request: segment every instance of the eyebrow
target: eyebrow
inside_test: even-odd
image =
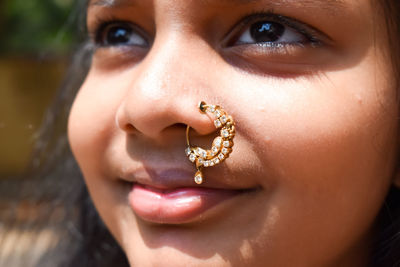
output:
[[[89,6],[94,6],[111,7],[130,6],[136,5],[134,0],[92,0],[94,1],[90,1]]]
[[[332,5],[342,5],[344,1],[342,0],[306,0],[302,1],[294,0],[284,0],[280,1],[269,1],[269,4],[278,4],[280,5],[292,2],[297,3],[308,6],[316,4],[327,5],[331,6]],[[130,5],[134,5],[137,0],[94,0],[90,2],[89,6],[97,6],[114,7],[124,5],[122,6]],[[200,0],[205,4],[210,4],[214,3],[223,4],[246,4],[258,2],[262,2],[262,0]]]
[[[345,0],[301,0],[303,1],[295,0],[196,0],[205,5],[228,5],[237,4],[242,5],[256,3],[265,3],[265,5],[272,8],[277,7],[283,6],[287,4],[294,4],[301,8],[308,8],[317,6],[328,11],[333,15],[340,11],[345,5]],[[114,8],[118,8],[137,5],[138,0],[89,0],[89,7],[98,6],[103,7]]]

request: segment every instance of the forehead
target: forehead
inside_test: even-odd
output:
[[[171,0],[167,1],[163,0],[162,2],[173,2],[177,3],[181,2],[190,3],[196,5],[208,6],[219,5],[240,5],[257,4],[261,3],[268,6],[277,6],[288,5],[307,6],[309,7],[317,5],[329,9],[339,9],[341,8],[350,2],[356,2],[349,0],[186,0],[182,1],[178,0]],[[116,7],[131,6],[147,4],[150,2],[145,0],[90,0],[89,6]],[[161,1],[155,0],[154,1],[150,1],[154,6]]]
[[[153,17],[172,17],[176,18],[184,16],[192,24],[198,24],[200,19],[212,14],[218,17],[225,18],[231,15],[233,16],[246,13],[270,12],[297,17],[301,20],[306,19],[318,24],[325,20],[332,20],[344,22],[345,19],[348,22],[358,20],[363,20],[372,16],[378,9],[374,7],[375,3],[382,0],[88,0],[88,17],[95,17],[98,13],[109,12],[125,13],[128,17],[129,13],[134,11],[136,18],[145,14],[148,18]],[[375,19],[378,14],[374,14]]]

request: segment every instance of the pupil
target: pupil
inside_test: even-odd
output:
[[[118,26],[120,27],[115,27],[110,29],[107,35],[107,43],[112,45],[119,44],[124,44],[128,42],[129,42],[131,31],[129,28]]]
[[[250,29],[251,37],[257,42],[273,42],[279,40],[282,36],[285,30],[284,26],[281,24],[273,22],[263,21],[262,22],[258,22],[252,25]]]

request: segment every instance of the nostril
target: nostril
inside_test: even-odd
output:
[[[176,130],[174,131],[184,132],[186,131],[187,125],[184,123],[175,123],[168,128],[172,129]]]
[[[175,128],[182,129],[186,129],[187,125],[183,123],[177,123],[173,126],[175,126]]]
[[[133,133],[135,131],[135,127],[130,123],[128,123],[123,126],[123,130],[129,133]]]

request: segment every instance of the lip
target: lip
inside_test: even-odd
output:
[[[165,190],[179,188],[188,188],[192,187],[197,188],[202,188],[227,189],[235,190],[250,189],[240,186],[236,186],[222,179],[215,179],[215,177],[206,174],[205,181],[202,185],[197,185],[194,181],[195,170],[188,170],[180,168],[153,168],[142,166],[136,169],[125,172],[120,175],[119,178],[130,183],[135,183],[160,189]]]
[[[200,218],[205,219],[204,213],[215,207],[224,207],[228,200],[237,198],[239,196],[260,188],[258,187],[248,187],[236,186],[223,179],[216,179],[211,175],[206,175],[206,180],[202,185],[197,185],[193,179],[194,172],[179,168],[158,169],[152,168],[145,168],[143,166],[125,173],[121,177],[121,179],[132,184],[128,197],[130,206],[137,216],[148,222],[160,224],[181,224],[193,222]]]
[[[149,222],[161,224],[182,224],[192,222],[202,214],[213,207],[240,194],[243,191],[237,190],[217,189],[213,188],[193,187],[187,187],[163,190],[153,187],[134,183],[129,196],[129,203],[136,214],[144,220]]]

